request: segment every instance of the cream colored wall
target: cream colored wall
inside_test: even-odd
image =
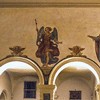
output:
[[[67,73],[62,72],[59,74],[56,80],[56,83],[55,83],[58,88],[64,81],[65,81],[69,79],[79,79],[79,81],[82,80],[83,82],[87,82],[86,83],[90,88],[92,91],[96,88],[94,88],[96,85],[96,80],[93,74],[90,73],[92,72],[87,71],[89,72],[82,73],[81,71],[78,75],[78,71],[77,73],[71,72],[73,73],[68,73],[68,71],[65,72]]]
[[[1,59],[7,55],[11,53],[10,52],[8,48],[17,45],[19,45],[23,47],[26,47],[26,49],[24,52],[24,53],[34,60],[41,66],[42,66],[41,62],[39,58],[36,58],[35,53],[37,49],[36,43],[36,39],[37,35],[36,28],[34,20],[36,18],[38,22],[38,27],[45,26],[55,27],[58,29],[59,41],[62,41],[63,43],[59,45],[60,54],[59,59],[60,60],[70,54],[70,50],[68,48],[73,46],[78,45],[86,49],[82,52],[88,57],[92,59],[98,63],[100,65],[98,60],[97,59],[95,51],[95,43],[91,39],[87,37],[87,35],[91,35],[96,36],[100,34],[100,8],[94,8],[90,7],[92,8],[0,8],[0,47],[2,47],[0,50],[0,59]]]
[[[0,96],[2,92],[5,91],[6,91],[6,95],[7,99],[6,97],[7,100],[11,100],[11,96],[13,100],[24,100],[23,96],[24,98],[24,93],[23,95],[24,91],[24,81],[36,81],[37,82],[37,86],[36,99],[31,99],[34,100],[39,100],[40,96],[38,85],[39,79],[38,81],[38,77],[30,76],[24,76],[14,80],[13,78],[12,84],[9,76],[5,71],[0,77]],[[31,100],[29,99],[24,99],[27,100]]]
[[[86,83],[87,82],[81,79],[83,78],[75,77],[75,78],[71,78],[67,79],[63,82],[62,83],[57,89],[56,96],[57,94],[58,98],[57,100],[69,100],[69,91],[71,91],[72,89],[72,91],[76,89],[76,92],[78,90],[82,91],[82,100],[96,100],[91,98],[91,94],[93,94],[93,90],[90,89],[90,86]]]
[[[11,100],[11,94],[12,88],[10,79],[8,74],[6,72],[4,73],[0,76],[0,96],[2,92],[5,91],[6,91],[7,100]]]
[[[36,99],[31,98],[33,99],[32,100],[39,100],[40,96],[38,85],[38,78],[36,78],[32,76],[25,76],[27,77],[19,78],[20,79],[16,80],[16,84],[14,89],[13,92],[13,100],[25,100],[29,100],[31,99],[25,99],[27,98],[24,99],[24,85],[24,81],[37,81],[37,88],[36,95]]]

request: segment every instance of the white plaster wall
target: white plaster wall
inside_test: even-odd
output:
[[[4,90],[6,91],[7,99],[7,100],[11,100],[11,90],[12,86],[11,88],[11,82],[9,77],[7,73],[5,71],[0,77],[0,96],[1,94]]]
[[[16,85],[13,92],[13,100],[35,100],[39,100],[39,95],[40,97],[38,86],[38,78],[31,76],[27,76],[22,78],[21,78],[16,81]],[[33,99],[25,99],[27,98],[24,99],[24,81],[37,81],[37,86],[36,99],[31,98]]]
[[[60,86],[58,86],[56,94],[57,95],[59,96],[57,100],[69,100],[69,91],[72,90],[76,90],[74,89],[82,91],[82,100],[92,100],[91,97],[91,91],[87,83],[80,79],[75,77],[76,78],[70,78],[67,80],[66,80],[63,82],[62,83]]]

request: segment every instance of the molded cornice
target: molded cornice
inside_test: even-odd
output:
[[[17,8],[21,7],[19,8],[23,7],[21,8],[28,7],[100,7],[100,3],[73,3],[59,2],[1,2],[0,5],[1,8],[12,7],[12,8],[15,7],[19,7]]]

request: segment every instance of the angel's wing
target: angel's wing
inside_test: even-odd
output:
[[[88,35],[88,37],[94,40],[98,39],[96,38],[98,37]]]
[[[86,48],[80,48],[80,51],[82,51]]]
[[[44,26],[42,26],[38,32],[37,36],[37,40],[36,44],[38,44],[38,42],[40,42],[42,38],[42,36],[44,33]]]
[[[41,38],[44,33],[44,26],[42,26],[38,32],[38,38],[41,39]]]
[[[73,49],[74,48],[70,48],[68,49],[72,51]]]
[[[51,38],[53,40],[58,41],[58,33],[56,28],[54,27]]]

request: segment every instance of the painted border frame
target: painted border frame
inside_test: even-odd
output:
[[[97,3],[93,3],[89,2],[91,3],[87,3],[77,2],[78,3],[72,2],[73,3],[69,2],[71,3],[67,2],[0,2],[0,8],[9,8],[7,7],[14,8],[22,8],[26,7],[24,8],[29,7],[27,8],[34,7],[100,7],[100,3],[99,2]]]

